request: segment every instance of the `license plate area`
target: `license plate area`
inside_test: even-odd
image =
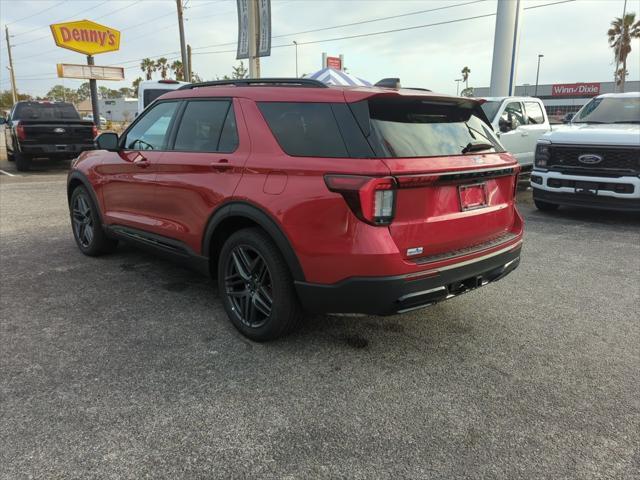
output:
[[[486,183],[482,182],[483,183],[478,183],[458,186],[458,192],[461,211],[466,211],[486,207],[487,205],[487,192]]]
[[[580,194],[598,195],[598,187],[599,186],[597,182],[591,182],[575,181],[575,193]]]

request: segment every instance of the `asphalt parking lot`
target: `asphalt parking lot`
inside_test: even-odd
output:
[[[41,164],[34,173],[18,174],[2,153],[0,169],[16,176],[0,175],[0,478],[374,478],[637,479],[640,466],[640,215],[569,209],[546,215],[534,209],[527,190],[519,198],[528,229],[520,267],[507,279],[432,308],[396,317],[311,317],[297,334],[270,344],[254,344],[240,336],[228,322],[211,281],[179,266],[122,244],[115,254],[99,258],[84,258],[76,248],[69,225],[65,193],[66,164]]]

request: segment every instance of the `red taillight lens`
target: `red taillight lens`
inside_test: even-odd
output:
[[[393,219],[395,211],[396,181],[391,177],[375,177],[351,175],[325,175],[325,182],[330,191],[340,193],[356,216],[362,220],[373,225],[389,225]]]
[[[16,132],[18,139],[22,141],[25,140],[26,140],[27,136],[26,131],[23,125],[19,123],[18,124],[16,127]]]
[[[96,138],[98,134],[98,130],[95,124],[92,127],[92,132],[93,138]]]

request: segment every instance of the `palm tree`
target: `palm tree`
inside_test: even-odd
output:
[[[469,75],[471,72],[471,71],[468,66],[466,66],[461,70],[462,78],[465,83],[466,88],[468,88],[468,81]]]
[[[622,76],[617,70],[616,75],[616,82],[619,82],[621,92],[624,92],[626,66],[627,58],[631,50],[631,45],[632,39],[640,38],[640,20],[635,21],[636,13],[627,13],[623,18],[619,17],[615,18],[611,23],[611,27],[607,32],[609,45],[614,49],[614,58],[617,65],[622,63]]]
[[[140,82],[144,81],[143,80],[141,77],[137,77],[132,83],[132,89],[136,98],[138,95],[138,89]]]
[[[146,76],[146,80],[150,80],[152,79],[152,75],[157,69],[156,63],[152,60],[149,58],[143,58],[140,66],[142,71],[144,72]]]
[[[157,70],[161,72],[160,73],[162,79],[166,79],[169,68],[169,66],[167,58],[163,57],[156,59],[156,64]]]
[[[174,72],[175,78],[176,80],[181,81],[184,79],[184,70],[182,62],[180,60],[176,60],[170,65],[170,69]]]

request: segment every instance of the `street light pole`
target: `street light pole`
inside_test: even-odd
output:
[[[536,80],[534,97],[537,97],[538,95],[539,74],[540,68],[540,62],[542,57],[543,59],[544,55],[542,54],[538,54],[538,60],[537,67]]]
[[[293,43],[295,46],[295,75],[297,79],[298,77],[298,45],[297,41],[294,40]]]
[[[459,94],[459,87],[460,83],[463,79],[461,78],[459,79],[455,79],[456,85],[456,96],[460,95]]]

